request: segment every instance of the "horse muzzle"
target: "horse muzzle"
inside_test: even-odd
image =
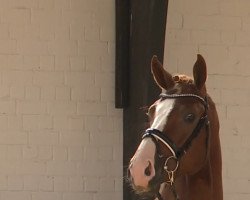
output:
[[[134,187],[138,187],[142,189],[147,189],[148,187],[149,182],[155,175],[155,160],[156,147],[154,143],[151,138],[145,138],[141,143],[138,148],[135,154],[132,158],[128,169],[128,177],[130,181]]]
[[[142,190],[145,189],[145,191],[148,187],[149,182],[155,175],[155,171],[153,163],[153,161],[149,160],[144,160],[146,161],[132,162],[131,161],[128,171],[128,177],[130,181],[131,181],[135,188],[141,188]]]

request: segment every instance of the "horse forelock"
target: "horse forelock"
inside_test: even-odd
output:
[[[175,82],[176,83],[174,87],[175,87],[175,92],[173,93],[179,94],[192,93],[198,95],[203,96],[203,97],[207,95],[207,91],[205,85],[200,89],[199,90],[195,84],[193,77],[187,76],[188,75],[178,74],[173,76],[173,79]]]
[[[193,78],[189,76],[182,74],[177,74],[179,75],[175,75],[174,74],[173,79],[176,83],[180,83],[193,84],[194,82]]]
[[[200,95],[200,93],[197,89],[194,83],[194,82],[193,78],[186,75],[180,74],[172,76],[174,81],[175,81],[175,85],[167,91],[165,92],[168,94],[186,94],[188,93],[193,94]]]

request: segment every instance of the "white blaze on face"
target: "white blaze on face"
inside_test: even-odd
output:
[[[152,138],[147,138],[143,139],[131,161],[130,168],[130,172],[136,186],[140,186],[145,188],[148,186],[148,182],[153,178],[155,174],[154,163],[154,159],[156,148],[155,144],[152,140]],[[167,119],[174,106],[175,100],[173,99],[168,99],[158,103],[156,106],[155,114],[155,118],[150,128],[155,129],[159,129],[157,130],[163,131],[164,128],[167,122]],[[149,166],[151,166],[151,171],[150,176],[145,175],[145,169]]]
[[[156,104],[155,116],[154,120],[151,126],[151,129],[156,129],[160,131],[164,131],[163,130],[166,124],[167,120],[168,117],[173,108],[175,103],[175,99],[168,99],[161,102],[157,105]]]

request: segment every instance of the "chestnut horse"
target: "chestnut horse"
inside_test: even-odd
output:
[[[221,154],[219,134],[219,122],[217,112],[214,103],[207,93],[205,85],[207,74],[206,64],[204,58],[198,54],[193,69],[193,79],[185,75],[179,75],[173,76],[164,69],[155,55],[151,62],[151,70],[154,78],[159,87],[164,90],[160,97],[154,104],[150,106],[147,113],[149,118],[150,128],[145,131],[140,144],[136,152],[130,162],[128,170],[128,179],[134,191],[143,199],[155,199],[155,198],[167,200],[223,200],[222,179],[222,171]]]

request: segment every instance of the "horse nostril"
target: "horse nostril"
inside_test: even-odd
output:
[[[144,173],[146,176],[150,176],[151,175],[152,167],[151,163],[149,161],[148,165],[145,170]]]

